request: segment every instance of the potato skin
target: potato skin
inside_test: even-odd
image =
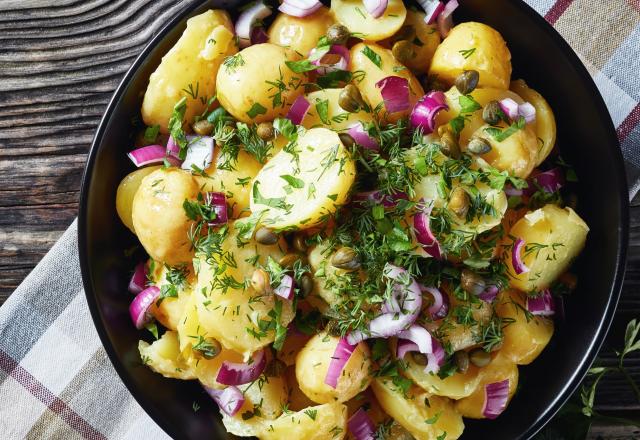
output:
[[[492,87],[502,89],[508,89],[512,70],[511,61],[511,55],[506,43],[498,31],[484,24],[475,22],[466,22],[455,26],[447,37],[437,49],[434,55],[429,72],[432,76],[437,74],[439,79],[452,85],[459,74],[466,70],[477,70],[480,75],[478,87]],[[476,50],[466,56],[460,51],[467,51],[472,49]]]
[[[348,28],[351,32],[359,35],[363,40],[370,41],[377,41],[382,40],[391,36],[400,29],[404,22],[407,12],[403,0],[389,0],[387,7],[382,16],[376,19],[366,12],[362,3],[358,0],[331,0],[331,10],[335,14],[336,20]]]
[[[347,432],[347,407],[343,404],[335,402],[325,404],[308,408],[304,410],[291,414],[283,415],[276,420],[264,422],[262,431],[257,434],[258,438],[263,440],[301,439],[310,440],[326,440],[331,439],[340,440],[344,438]],[[309,416],[314,413],[314,417]]]
[[[116,199],[116,210],[121,220],[131,232],[135,233],[132,216],[132,207],[134,197],[144,177],[145,177],[152,172],[160,168],[160,166],[153,166],[149,167],[144,167],[136,170],[124,177],[117,188]]]
[[[327,403],[335,401],[346,402],[368,387],[371,379],[370,374],[371,366],[369,347],[361,341],[356,347],[338,379],[337,387],[333,388],[325,383],[325,378],[336,347],[339,342],[339,338],[322,333],[312,337],[298,354],[296,358],[296,376],[299,386],[303,393],[313,401],[319,403]]]
[[[404,117],[407,117],[419,99],[424,95],[424,91],[418,80],[412,73],[396,60],[391,51],[374,43],[359,43],[351,48],[351,58],[350,69],[353,74],[359,71],[364,72],[364,76],[360,81],[356,81],[357,86],[365,100],[368,102],[372,109],[383,102],[383,99],[379,89],[374,85],[379,81],[390,76],[397,76],[408,80],[409,90],[409,100],[410,104],[408,109],[404,111],[387,114],[383,107],[382,112],[390,122],[395,122]],[[370,60],[363,52],[366,46],[381,57],[381,67],[379,67]],[[394,71],[394,68],[399,69],[403,70]]]
[[[528,213],[511,228],[510,236],[523,239],[525,243],[525,249],[521,251],[521,258],[530,271],[519,275],[515,274],[511,259],[511,248],[503,253],[503,260],[507,266],[507,272],[510,277],[510,286],[523,292],[540,291],[548,286],[560,275],[565,272],[573,260],[580,252],[584,246],[589,229],[586,223],[569,207],[562,209],[555,205],[549,204],[537,210]],[[504,243],[507,247],[512,245],[512,240],[508,237]]]
[[[225,56],[236,52],[237,48],[233,40],[233,25],[228,14],[221,10],[209,10],[188,20],[186,30],[175,45],[163,58],[161,63],[150,77],[142,106],[142,117],[147,126],[159,125],[162,133],[168,133],[167,125],[175,104],[183,97],[187,97],[187,109],[185,113],[185,121],[192,121],[194,116],[201,113],[205,108],[207,99],[215,95],[216,87],[216,74]],[[188,93],[190,84],[194,91],[193,96]],[[199,95],[195,96],[196,87]],[[205,97],[204,104],[200,98]]]
[[[323,6],[319,10],[308,16],[300,18],[287,15],[283,13],[278,14],[268,31],[269,42],[281,46],[286,47],[306,57],[313,48],[317,45],[319,38],[325,35],[328,28],[336,22],[329,9]]]
[[[167,168],[154,171],[144,178],[134,198],[132,212],[133,224],[139,240],[151,258],[158,262],[163,262],[173,266],[190,262],[193,256],[188,236],[192,221],[187,217],[182,206],[185,199],[191,200],[196,198],[198,191],[198,185],[189,172],[174,168]]]
[[[304,92],[303,84],[307,82],[306,74],[296,74],[286,66],[285,61],[297,61],[301,57],[293,51],[271,43],[264,43],[247,47],[235,55],[237,67],[223,65],[218,71],[217,76],[218,99],[223,107],[237,119],[245,123],[269,121],[286,115],[289,108],[298,96]],[[254,105],[263,107],[252,118],[251,109],[255,109]],[[281,96],[279,104],[275,94]],[[285,89],[280,91],[278,84]]]

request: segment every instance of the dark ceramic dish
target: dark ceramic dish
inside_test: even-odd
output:
[[[558,143],[565,159],[574,165],[580,180],[578,188],[578,211],[591,228],[586,247],[577,264],[579,289],[566,303],[566,321],[559,326],[550,344],[532,365],[520,368],[520,389],[506,411],[497,421],[465,421],[464,439],[524,439],[532,437],[557,411],[578,385],[598,352],[614,314],[623,277],[628,236],[628,206],[623,164],[613,125],[601,96],[585,68],[564,40],[533,10],[520,0],[465,0],[456,15],[456,21],[473,20],[490,24],[502,33],[513,55],[514,78],[523,78],[548,99],[558,119]],[[185,27],[187,18],[212,7],[232,9],[238,2],[204,1],[186,8],[160,31],[133,64],[115,93],[99,126],[89,157],[83,181],[79,215],[79,253],[86,295],[92,316],[105,349],[122,380],[140,404],[161,427],[175,439],[231,438],[220,423],[217,407],[204,393],[197,383],[166,379],[141,365],[137,347],[141,335],[131,324],[127,308],[131,299],[126,285],[134,261],[125,257],[125,251],[137,243],[135,238],[118,219],[115,208],[115,196],[118,182],[134,168],[124,153],[131,148],[131,120],[138,115],[148,78],[164,54],[177,40]],[[202,408],[196,412],[192,409],[194,400]]]

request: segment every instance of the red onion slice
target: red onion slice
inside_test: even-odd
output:
[[[219,226],[228,222],[228,212],[225,193],[219,192],[208,192],[205,197],[205,201],[208,205],[212,207],[216,215],[216,219],[213,221],[208,223],[209,226],[214,227]]]
[[[366,149],[369,149],[375,151],[379,151],[379,145],[377,141],[369,135],[369,134],[364,128],[363,124],[359,121],[349,126],[348,133],[354,140],[356,143]]]
[[[128,286],[128,291],[134,294],[137,294],[141,292],[145,289],[147,279],[145,262],[139,262],[136,266]]]
[[[346,364],[349,360],[356,347],[356,344],[351,344],[344,338],[340,338],[332,356],[331,361],[324,380],[324,383],[335,389],[339,378]]]
[[[523,117],[527,123],[533,123],[536,119],[536,111],[535,107],[531,104],[527,102],[519,105],[518,108],[518,115]]]
[[[166,156],[166,148],[160,145],[151,145],[136,149],[126,154],[138,168],[146,165],[158,163],[163,163]]]
[[[424,20],[426,23],[430,25],[436,22],[436,20],[440,14],[441,14],[445,7],[444,2],[437,0],[418,0],[418,2],[422,7],[424,9],[426,14]]]
[[[521,189],[514,188],[511,184],[506,184],[504,187],[504,191],[507,196],[522,196],[525,192]]]
[[[383,15],[387,8],[388,4],[388,0],[363,0],[364,6],[366,10],[372,17],[377,19]]]
[[[426,374],[427,373],[437,374],[444,363],[446,355],[444,350],[440,343],[436,340],[434,338],[432,342],[433,346],[433,353],[428,353],[426,354],[428,361],[428,363],[424,370]]]
[[[424,327],[414,324],[406,330],[402,331],[397,334],[398,338],[409,340],[416,344],[420,352],[424,354],[432,353],[434,348],[433,343],[433,339],[431,335]]]
[[[434,299],[434,303],[427,309],[432,319],[436,320],[444,318],[448,314],[449,306],[449,299],[447,295],[442,293],[440,290],[434,287],[430,287],[421,285],[420,287],[422,292],[426,292],[430,294]]]
[[[478,295],[477,295],[479,299],[483,300],[482,301],[490,303],[494,301],[497,296],[499,292],[499,290],[498,286],[494,285],[489,285]]]
[[[148,312],[149,308],[160,295],[160,291],[158,287],[154,286],[150,286],[137,294],[130,305],[129,310],[132,321],[137,329],[141,329],[153,319],[152,315]]]
[[[250,45],[252,42],[251,36],[255,21],[262,20],[272,14],[272,10],[260,0],[255,3],[250,7],[243,11],[238,18],[235,25],[235,31],[240,40],[240,47],[244,48]]]
[[[495,419],[506,409],[509,392],[509,380],[507,379],[502,381],[485,385],[485,399],[482,411],[483,416],[489,419]]]
[[[333,45],[329,48],[320,50],[316,48],[312,49],[309,55],[312,65],[320,66],[315,70],[322,75],[338,70],[347,70],[350,62],[350,53],[349,49],[341,45]],[[331,64],[324,63],[323,60],[326,55],[338,55],[340,58],[338,62]]]
[[[375,440],[375,426],[365,410],[361,406],[347,422],[348,429],[355,440]]]
[[[290,275],[286,274],[282,277],[280,284],[277,287],[273,289],[275,294],[287,300],[291,300],[294,295],[294,279]]]
[[[245,400],[242,392],[236,386],[230,386],[222,390],[218,390],[204,386],[205,391],[207,392],[218,405],[220,409],[230,416],[234,416],[240,409],[243,405]]]
[[[217,375],[216,380],[218,383],[226,385],[240,385],[255,381],[262,373],[266,365],[266,356],[264,350],[259,350],[252,355],[252,359],[247,363],[234,363],[227,361],[223,362]]]
[[[301,124],[309,109],[311,104],[308,101],[303,95],[298,96],[289,110],[286,117],[290,120],[297,125]]]
[[[542,188],[545,192],[550,193],[556,192],[562,188],[564,184],[564,177],[561,168],[553,168],[553,169],[537,174],[529,179],[529,186],[525,192],[525,194],[530,195],[534,194],[537,190],[538,187]]]
[[[412,111],[410,117],[411,126],[415,128],[421,128],[424,134],[431,134],[435,129],[435,118],[439,111],[444,110],[448,110],[444,93],[437,91],[425,95],[417,102]]]
[[[188,143],[187,146],[187,151],[185,159],[181,165],[181,168],[185,170],[192,170],[194,165],[198,170],[206,170],[210,165],[212,161],[214,150],[214,141],[213,137],[207,136],[187,136]]]
[[[516,119],[518,116],[518,112],[519,106],[517,102],[510,98],[506,98],[499,101],[500,107],[504,114],[510,119]]]
[[[530,270],[524,263],[521,258],[521,250],[526,244],[524,240],[518,237],[513,246],[511,255],[512,259],[512,265],[516,274],[518,275],[520,274],[529,272]]]
[[[417,241],[421,244],[423,248],[428,254],[437,259],[441,259],[442,254],[440,244],[430,229],[430,216],[431,208],[426,208],[426,209],[415,214],[413,220],[413,224]]]
[[[278,8],[281,12],[291,16],[298,17],[305,17],[313,13],[322,7],[322,3],[317,0],[313,0],[309,1],[305,0],[285,0]]]
[[[534,315],[539,316],[543,316],[547,317],[555,315],[556,310],[554,298],[553,298],[549,289],[544,289],[539,295],[534,297],[530,296],[527,296],[526,301],[526,307],[529,312]]]
[[[252,45],[255,44],[260,44],[268,42],[269,38],[269,37],[264,28],[265,27],[259,26],[255,26],[257,27],[253,27],[250,36],[250,40]]]
[[[176,158],[177,159],[179,159],[179,155],[180,149],[179,145],[176,143],[172,136],[170,136],[167,142],[166,149],[167,156],[172,156]]]
[[[437,18],[437,27],[440,34],[442,38],[446,38],[450,31],[453,26],[453,22],[452,15],[459,5],[457,0],[449,0]]]
[[[389,76],[377,82],[375,85],[379,89],[383,99],[385,108],[389,114],[390,114],[407,110],[410,108],[408,79],[397,76]]]
[[[398,340],[396,354],[397,359],[403,359],[406,354],[410,352],[418,352],[419,349],[417,344],[409,340],[401,339],[403,340]]]
[[[408,196],[404,193],[397,193],[392,195],[384,194],[379,190],[370,191],[357,193],[353,196],[353,201],[365,205],[369,203],[374,204],[382,204],[386,208],[392,208],[396,206],[398,200],[408,200]]]

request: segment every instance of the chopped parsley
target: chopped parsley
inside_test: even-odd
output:
[[[362,55],[363,54],[373,63],[380,69],[382,69],[382,61],[380,55],[375,52],[370,47],[365,45],[365,46],[361,51]]]

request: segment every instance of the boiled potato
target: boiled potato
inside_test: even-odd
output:
[[[134,228],[141,243],[151,258],[159,262],[163,262],[173,266],[191,262],[193,254],[188,236],[189,231],[193,222],[187,217],[183,208],[183,203],[185,199],[191,200],[196,198],[198,191],[198,185],[189,172],[174,168],[155,170],[143,179],[133,201],[132,216]]]
[[[339,96],[342,89],[324,89],[319,91],[313,92],[307,95],[307,99],[311,105],[302,123],[305,128],[320,127],[324,126],[335,131],[342,131],[346,130],[355,123],[360,122],[364,124],[374,121],[372,115],[362,109],[356,113],[348,113],[339,106]]]
[[[239,217],[249,209],[251,185],[252,181],[258,173],[262,167],[260,163],[253,156],[241,149],[235,154],[232,152],[216,148],[211,166],[205,172],[206,176],[198,175],[194,176],[203,192],[215,191],[216,192],[223,192],[226,196],[228,206],[233,210],[229,213],[235,218]]]
[[[281,350],[277,352],[277,358],[282,361],[285,365],[290,366],[295,364],[295,359],[297,355],[308,341],[310,337],[294,328],[288,332],[284,343]]]
[[[286,47],[306,57],[312,49],[317,45],[319,39],[326,34],[327,29],[336,21],[329,9],[323,6],[311,15],[299,18],[282,13],[278,14],[268,30],[269,42],[281,46]]]
[[[540,291],[548,286],[561,274],[565,272],[573,260],[580,252],[584,246],[589,228],[585,222],[569,207],[562,209],[555,205],[549,204],[538,210],[528,213],[511,228],[510,235],[525,240],[525,246],[521,254],[522,261],[530,270],[519,275],[515,274],[511,259],[511,249],[503,254],[503,258],[507,266],[511,287],[524,292]],[[511,245],[511,239],[508,239],[507,247]]]
[[[347,409],[345,405],[337,402],[334,402],[308,408],[298,412],[293,413],[289,412],[282,415],[276,420],[265,422],[262,431],[256,436],[262,440],[280,440],[288,438],[293,439],[318,440],[326,440],[333,439],[340,440],[344,438],[347,432]]]
[[[303,84],[307,82],[306,74],[296,74],[284,62],[300,60],[300,56],[293,51],[274,44],[264,43],[250,46],[244,49],[232,57],[227,58],[217,73],[218,98],[222,106],[237,119],[246,123],[270,121],[276,118],[285,116],[296,98],[304,92]]]
[[[186,121],[192,121],[193,117],[204,112],[208,99],[216,95],[216,74],[224,58],[237,51],[233,33],[233,25],[228,14],[221,10],[209,10],[204,13],[187,20],[187,27],[182,36],[163,58],[161,63],[151,75],[142,106],[142,118],[148,126],[159,125],[162,133],[168,133],[167,126],[175,104],[183,98],[187,97]]]
[[[474,392],[480,381],[480,369],[471,364],[465,373],[457,373],[442,380],[438,375],[424,372],[425,366],[417,364],[413,359],[411,355],[406,355],[405,359],[407,366],[405,374],[417,384],[420,388],[424,389],[428,393],[453,399],[459,399],[468,396]]]
[[[144,177],[156,170],[160,168],[160,166],[152,166],[138,169],[124,177],[117,188],[116,201],[116,210],[122,222],[134,233],[135,233],[132,216],[132,207],[134,197]]]
[[[434,54],[441,41],[440,35],[435,24],[429,25],[424,21],[425,14],[420,11],[408,10],[406,18],[403,27],[412,26],[415,30],[416,36],[412,45],[415,56],[404,64],[416,74],[423,74],[428,72]]]
[[[475,22],[466,22],[455,26],[436,51],[433,57],[429,73],[433,75],[437,75],[439,79],[452,85],[457,77],[465,70],[476,70],[480,74],[478,86],[508,89],[512,70],[511,61],[511,55],[503,38],[496,30],[484,24]]]
[[[384,101],[383,100],[380,90],[375,84],[385,78],[391,76],[397,76],[408,80],[409,96],[409,105],[408,110],[387,114],[383,106],[382,111],[390,122],[395,122],[404,117],[408,117],[417,102],[424,94],[422,87],[414,75],[400,63],[396,60],[391,51],[376,44],[368,43],[359,43],[351,48],[351,58],[350,69],[352,73],[360,72],[364,72],[364,76],[356,84],[364,99],[368,102],[373,110]],[[366,54],[371,51],[379,56],[380,60],[380,66],[376,65]]]
[[[496,312],[499,317],[505,320],[506,325],[503,329],[503,344],[500,351],[506,358],[519,365],[526,365],[535,360],[549,342],[554,332],[554,324],[552,320],[544,317],[534,316],[529,316],[525,313],[526,307],[526,296],[514,289],[503,294],[497,302]]]
[[[435,121],[437,126],[446,124],[461,113],[462,103],[467,102],[455,86],[445,93],[446,102],[448,106],[448,110],[443,110],[437,113]],[[517,94],[509,90],[493,88],[477,88],[469,95],[482,107],[493,100],[498,101],[508,98],[512,99],[521,105],[525,101]],[[464,113],[465,117],[465,123],[459,139],[461,147],[465,151],[470,138],[479,128],[485,124],[482,118],[482,109],[481,108],[472,112]]]
[[[141,340],[138,345],[139,352],[143,363],[148,366],[155,372],[161,374],[165,377],[186,380],[196,379],[194,371],[190,367],[180,353],[178,337],[176,332],[172,331],[166,331],[161,338],[155,341],[151,344]]]
[[[464,429],[464,424],[462,419],[455,410],[452,402],[447,398],[429,395],[415,388],[410,389],[406,396],[393,383],[391,378],[385,377],[377,377],[372,382],[371,387],[381,407],[392,417],[414,436],[418,440],[433,440],[446,433],[446,439],[454,440],[460,437]],[[424,403],[428,402],[429,406]]]
[[[482,369],[482,378],[478,387],[470,396],[456,401],[455,406],[456,410],[464,417],[479,419],[484,418],[482,412],[485,400],[485,386],[492,383],[500,382],[507,379],[509,380],[509,402],[517,389],[519,375],[517,365],[499,353],[491,362],[490,364]]]
[[[299,411],[317,404],[307,397],[300,388],[295,373],[295,366],[287,367],[286,374],[289,393],[288,408],[292,411]]]
[[[159,305],[157,301],[150,306],[149,311],[165,328],[176,331],[192,293],[192,287],[195,283],[195,278],[187,266],[183,271],[186,276],[183,285],[175,285],[178,295],[177,297],[167,297],[162,300]],[[165,285],[171,284],[167,278],[167,274],[171,269],[160,263],[153,263],[153,270],[150,274],[151,279],[160,290]]]
[[[347,27],[351,33],[364,40],[371,41],[377,41],[382,40],[391,36],[399,30],[404,23],[407,11],[402,0],[389,0],[387,7],[383,15],[378,18],[373,18],[366,10],[360,0],[331,0],[331,9],[335,15],[337,21]]]
[[[259,295],[246,280],[250,279],[256,264],[265,265],[269,256],[277,261],[285,254],[277,245],[268,246],[259,244],[253,240],[244,241],[238,240],[237,222],[230,222],[227,226],[219,230],[219,243],[209,256],[198,254],[198,280],[194,289],[201,327],[210,336],[214,337],[226,348],[245,355],[249,355],[274,341],[275,333],[272,328],[266,331],[260,330],[259,323],[273,320],[269,313],[275,313],[279,318],[279,324],[285,327],[292,321],[294,313],[291,302],[282,299],[271,293]]]
[[[482,326],[489,322],[493,314],[493,309],[490,303],[481,300],[476,303],[471,303],[457,299],[455,295],[449,295],[450,301],[450,311],[460,306],[469,307],[470,309],[473,324],[464,324],[459,322],[454,314],[449,314],[447,318],[440,323],[439,333],[442,333],[442,340],[443,344],[449,345],[451,351],[453,352],[466,349],[476,345],[481,338]]]
[[[310,339],[296,357],[296,377],[301,390],[313,401],[319,403],[326,403],[334,401],[345,402],[367,388],[371,379],[371,364],[369,348],[364,342],[360,342],[345,365],[338,380],[336,388],[326,384],[325,379],[336,348],[339,342],[340,338],[321,333]]]
[[[344,296],[340,294],[341,290],[340,286],[345,282],[350,283],[352,279],[345,277],[347,271],[335,267],[329,262],[333,254],[329,252],[328,243],[323,243],[313,248],[308,257],[309,264],[314,273],[314,287],[313,294],[321,298],[330,306],[338,305],[344,301]]]
[[[355,165],[348,152],[341,142],[336,132],[323,128],[314,128],[299,137],[294,153],[283,150],[276,154],[258,174],[254,180],[251,202],[251,213],[263,213],[261,220],[263,224],[277,230],[310,228],[323,222],[327,217],[336,212],[337,208],[346,202],[351,186],[355,178]]]
[[[536,162],[536,166],[539,166],[546,158],[554,148],[556,139],[556,123],[553,111],[542,95],[527,85],[524,80],[520,79],[512,82],[510,86],[511,90],[518,94],[526,101],[533,105],[536,110],[536,119],[534,123],[536,135],[540,144]]]

